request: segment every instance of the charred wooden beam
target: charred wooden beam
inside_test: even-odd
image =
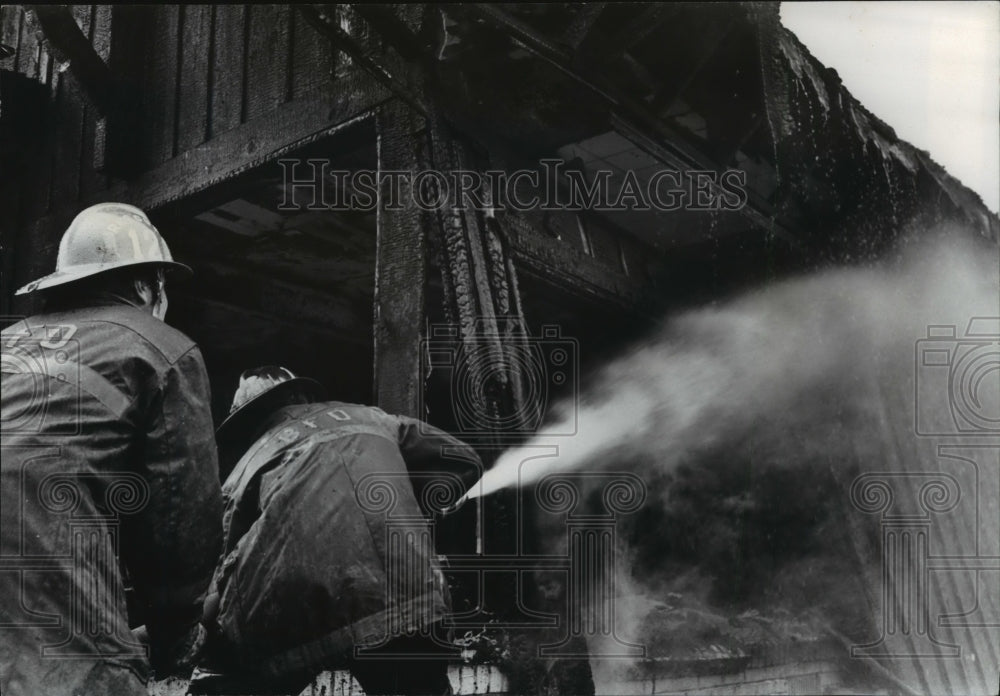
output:
[[[623,272],[617,272],[607,265],[574,247],[543,232],[521,215],[508,211],[499,218],[511,255],[525,270],[538,277],[555,282],[559,285],[606,304],[624,309],[633,309],[647,290],[643,285]]]
[[[114,81],[110,70],[75,21],[68,6],[62,5],[29,5],[29,9],[33,10],[49,43],[69,60],[70,69],[89,98],[105,116],[112,111],[115,105]]]
[[[355,128],[371,122],[372,111],[391,96],[388,91],[359,72],[340,82],[338,98],[332,106],[327,96],[297,100],[283,104],[270,113],[234,128],[191,150],[182,157],[174,158],[130,181],[116,181],[109,189],[86,196],[77,201],[61,202],[46,216],[38,220],[28,234],[33,239],[58,239],[59,235],[50,229],[63,230],[81,207],[105,200],[128,200],[148,211],[161,210],[170,215],[194,214],[204,202],[222,187],[233,186],[240,176],[297,150],[327,138],[339,137]],[[32,254],[33,258],[47,259],[55,257],[55,244],[51,248]],[[28,270],[37,276],[47,271],[40,267]]]
[[[551,41],[528,25],[508,15],[503,9],[491,4],[470,5],[469,10],[486,19],[513,38],[530,52],[548,62],[568,76],[607,101],[612,110],[611,120],[613,127],[662,162],[680,169],[718,169],[720,165],[690,144],[677,132],[639,102],[624,94],[600,74],[592,77],[583,75],[572,65],[570,56]],[[741,209],[742,213],[756,225],[768,230],[773,234],[794,244],[794,238],[776,222],[767,203],[748,190],[749,203]]]
[[[306,21],[318,31],[329,38],[335,47],[350,56],[359,66],[410,106],[426,116],[429,111],[424,101],[411,86],[387,69],[380,56],[357,40],[342,28],[333,12],[324,5],[303,5],[298,7]]]
[[[801,243],[786,229],[776,220],[770,205],[748,189],[747,194],[750,202],[739,211],[755,225],[769,231],[774,236],[783,240],[795,249],[801,249]],[[679,168],[684,168],[687,164],[666,148],[658,141],[650,137],[644,132],[636,129],[631,123],[613,116],[613,124],[616,129],[660,161]],[[710,187],[714,193],[721,193],[713,183]]]
[[[413,417],[426,417],[420,411],[422,403],[421,361],[426,315],[427,241],[425,215],[410,197],[402,210],[394,210],[383,204],[390,197],[381,195],[377,218],[377,239],[374,319],[375,357],[374,389],[378,406],[390,412]],[[402,102],[394,100],[382,105],[376,117],[379,136],[379,171],[418,171],[428,166],[421,153],[425,151],[425,122]]]
[[[393,10],[391,6],[374,4],[360,3],[351,5],[354,11],[378,32],[404,59],[422,64],[427,63],[430,59],[429,49],[411,29]]]

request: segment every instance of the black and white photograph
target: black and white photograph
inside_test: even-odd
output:
[[[919,2],[652,2],[0,5],[0,692],[5,696],[769,696],[773,695],[994,696],[1000,692],[1000,0]]]

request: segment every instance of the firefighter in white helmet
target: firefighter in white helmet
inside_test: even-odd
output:
[[[221,544],[221,496],[207,376],[200,350],[189,338],[162,322],[167,306],[165,271],[188,268],[173,261],[165,242],[141,209],[120,203],[103,203],[84,210],[74,219],[61,240],[55,272],[30,283],[17,293],[42,292],[46,311],[2,331],[2,480],[0,526],[4,563],[0,568],[0,690],[5,695],[145,694],[151,666],[158,675],[185,670],[203,641],[200,606]],[[134,609],[146,626],[149,652],[130,629],[122,568],[136,592]]]

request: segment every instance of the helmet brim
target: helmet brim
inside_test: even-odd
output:
[[[216,431],[217,438],[225,439],[229,434],[268,409],[281,396],[294,388],[304,389],[313,400],[321,400],[325,398],[325,389],[318,381],[306,377],[295,377],[279,383],[250,399],[229,415],[219,426]]]
[[[132,263],[106,263],[89,264],[74,266],[71,270],[58,271],[30,282],[16,291],[14,295],[21,295],[62,285],[96,275],[103,272],[129,267],[146,266],[157,266],[169,271],[181,271],[187,274],[192,274],[192,269],[187,265],[173,261],[140,261]]]
[[[283,405],[282,397],[294,388],[302,389],[307,393],[311,401],[318,402],[326,399],[326,390],[318,381],[306,377],[294,377],[267,389],[245,403],[229,415],[219,426],[216,431],[216,439],[220,454],[220,474],[223,480],[228,475],[235,461],[252,442],[247,441],[255,428],[274,411]],[[228,462],[221,461],[234,457],[234,461]]]

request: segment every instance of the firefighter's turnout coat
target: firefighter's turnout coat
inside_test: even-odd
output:
[[[143,694],[151,663],[129,629],[122,567],[133,588],[150,637],[154,664],[196,625],[221,545],[221,496],[207,376],[200,351],[189,338],[138,308],[120,303],[33,316],[2,331],[2,444],[0,582],[0,690],[4,695]]]
[[[274,677],[322,668],[342,658],[351,647],[380,645],[393,636],[424,630],[444,615],[449,601],[433,546],[428,519],[422,515],[414,485],[429,508],[457,498],[482,472],[475,450],[450,435],[417,420],[388,414],[377,408],[338,402],[289,405],[274,411],[263,425],[264,432],[240,459],[224,484],[224,555],[212,586],[218,597],[217,628],[229,650],[244,667]]]

